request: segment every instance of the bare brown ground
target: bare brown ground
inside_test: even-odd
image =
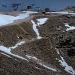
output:
[[[45,62],[49,65],[55,67],[59,70],[61,71],[59,72],[54,72],[50,70],[48,70],[38,65],[33,62],[32,61],[28,63],[22,60],[18,60],[17,58],[17,62],[13,56],[13,58],[9,58],[0,54],[0,73],[1,73],[0,75],[18,75],[16,74],[21,75],[72,75],[68,73],[63,70],[63,67],[60,66],[58,60],[57,62],[56,58],[60,58],[58,54],[56,52],[55,48],[59,42],[59,40],[62,39],[63,41],[63,38],[62,37],[60,38],[60,36],[64,35],[63,36],[63,37],[68,36],[70,36],[73,40],[73,33],[75,33],[74,31],[70,33],[71,32],[61,32],[66,29],[65,28],[63,23],[66,22],[66,23],[70,23],[70,24],[74,22],[75,25],[75,18],[71,17],[71,18],[66,17],[68,16],[59,16],[51,14],[52,15],[45,15],[39,14],[37,15],[31,15],[27,18],[22,20],[18,20],[11,24],[7,25],[7,27],[4,27],[0,28],[0,32],[4,34],[0,35],[3,37],[1,38],[0,39],[5,45],[6,43],[5,47],[9,43],[8,47],[10,44],[13,45],[18,41],[16,40],[20,40],[15,36],[19,35],[23,35],[22,36],[26,42],[26,43],[12,51],[12,53],[25,57],[26,54],[32,55]],[[36,20],[36,18],[40,18],[42,17],[48,17],[49,19],[46,24],[39,26],[41,27],[38,27],[40,34],[42,37],[46,37],[40,40],[34,39],[32,38],[37,38],[33,36],[36,36],[33,30],[32,29],[32,24],[29,24],[31,19]],[[68,56],[64,51],[66,49],[62,48],[61,49],[62,53],[61,54],[73,68],[75,67],[74,64],[74,60],[72,61],[73,57],[72,59],[69,57]],[[58,30],[57,27],[58,27],[61,26],[61,30]],[[12,41],[17,41],[13,44],[8,42],[14,42]],[[26,22],[22,24],[19,23],[24,22]],[[10,35],[9,37],[9,34],[13,34],[15,35]],[[32,40],[29,40],[28,38],[31,37],[30,39]],[[34,68],[37,67],[41,69]],[[26,23],[27,21],[29,23]],[[64,56],[63,54],[64,52]],[[9,26],[10,25],[12,26]],[[71,36],[72,35],[72,38]],[[60,52],[60,49],[59,50]]]

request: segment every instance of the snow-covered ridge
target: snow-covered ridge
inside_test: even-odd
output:
[[[37,12],[29,11],[25,11],[25,13],[19,14],[19,15],[15,17],[15,16],[8,15],[0,14],[0,26],[6,25],[14,22],[15,20],[24,19],[28,17],[29,17],[30,14],[39,13]]]
[[[49,18],[40,18],[35,20],[37,20],[37,25],[39,26],[45,24],[48,19]]]
[[[64,23],[67,28],[66,31],[73,30],[75,30],[75,26],[69,26],[69,24],[68,23]]]

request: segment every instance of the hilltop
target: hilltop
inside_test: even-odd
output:
[[[60,11],[63,11],[74,12],[75,12],[75,6],[70,6],[72,7],[67,7],[64,9]]]

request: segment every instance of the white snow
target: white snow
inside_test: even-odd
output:
[[[32,27],[35,32],[37,36],[37,39],[41,39],[43,37],[41,37],[37,28],[37,26],[39,26],[45,23],[47,23],[45,22],[49,19],[47,18],[38,18],[40,19],[36,19],[37,21],[37,25],[32,19],[31,21],[33,25],[33,27]]]
[[[35,66],[36,69],[41,69],[39,67]]]
[[[15,54],[11,53],[11,50],[16,48],[21,45],[25,43],[25,41],[23,41],[19,43],[12,47],[7,48],[7,47],[0,45],[0,51],[4,52],[5,53],[13,56],[24,60],[29,61],[23,57],[20,56]]]
[[[39,19],[35,19],[37,20],[37,24],[38,26],[41,25],[45,24],[48,19],[49,18],[41,18]]]
[[[12,57],[7,54],[3,53],[1,53],[1,54],[6,56],[10,58]]]
[[[56,48],[55,49],[58,55],[59,54],[60,54],[59,50]]]
[[[31,21],[33,25],[33,29],[35,32],[37,36],[37,39],[41,39],[43,37],[41,37],[37,28],[37,26],[33,20],[31,20]]]
[[[38,12],[29,11],[24,12],[26,13],[20,14],[19,15],[15,17],[15,16],[8,15],[0,14],[0,26],[6,25],[14,22],[15,20],[24,19],[28,17],[29,17],[30,14],[33,14]]]
[[[25,56],[29,59],[39,60],[36,58],[36,57],[28,55]]]
[[[50,13],[57,14],[70,14],[67,12],[52,12]]]
[[[16,44],[15,46],[9,48],[13,49],[17,48],[19,46],[25,43],[25,41],[21,41],[21,42]]]
[[[69,24],[67,23],[65,23],[66,28],[67,27],[66,31],[73,30],[75,29],[75,27],[73,26],[69,26]]]
[[[63,68],[64,66],[64,70],[73,75],[75,75],[75,72],[72,67],[68,65],[62,56],[60,56],[61,60],[59,59],[60,64]]]
[[[8,54],[12,53],[11,52],[11,49],[9,48],[3,47],[5,46],[0,46],[0,51],[2,51]]]
[[[40,64],[39,65],[44,67],[45,68],[49,70],[56,71],[57,71],[57,70],[46,65],[42,62],[41,61],[41,60],[34,56],[27,55],[25,56],[29,59],[35,60],[34,61],[38,63],[36,64]]]
[[[72,67],[67,64],[65,60],[60,54],[59,50],[56,48],[55,48],[57,52],[60,56],[61,59],[56,58],[56,60],[58,60],[59,61],[61,66],[63,67],[65,71],[73,75],[75,75],[75,72]]]
[[[68,15],[66,14],[75,15],[75,13],[71,13],[66,11],[62,11],[58,12],[51,12],[49,13],[58,14],[63,14]]]
[[[46,65],[42,63],[39,63],[40,65],[48,69],[48,70],[57,71],[57,70]]]
[[[47,23],[45,22],[49,19],[47,18],[40,18],[35,20],[37,20],[37,25],[32,19],[31,21],[33,25],[33,29],[35,32],[37,36],[37,39],[41,39],[43,37],[41,37],[37,28],[37,26],[39,26],[45,23]]]

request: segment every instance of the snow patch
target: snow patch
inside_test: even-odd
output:
[[[15,17],[15,16],[8,15],[0,14],[0,26],[6,25],[14,22],[15,20],[24,19],[28,17],[29,17],[30,14],[38,13],[39,12],[28,11],[24,12],[26,13],[20,14],[19,15]]]
[[[63,11],[61,12],[51,12],[49,13],[57,14],[61,14],[68,15],[66,14],[75,15],[75,13],[71,13],[66,11],[65,12]]]
[[[37,39],[41,39],[43,37],[41,37],[37,28],[37,26],[33,20],[31,20],[31,21],[33,25],[33,29],[35,32],[37,36]]]
[[[25,56],[29,59],[39,60],[36,58],[36,57],[28,55]]]
[[[65,23],[66,28],[67,27],[66,31],[73,30],[75,29],[75,27],[73,26],[69,26],[69,24],[67,23]]]
[[[43,24],[45,24],[48,19],[49,18],[39,18],[41,19],[36,19],[37,21],[37,25],[39,26]]]
[[[32,19],[31,21],[33,25],[33,29],[35,32],[37,36],[37,39],[41,39],[43,37],[41,37],[37,28],[37,26],[39,26],[45,23],[47,23],[45,22],[49,19],[47,18],[39,18],[41,19],[36,19],[37,21],[37,25]]]
[[[40,64],[39,65],[44,67],[45,68],[49,70],[56,71],[57,71],[57,70],[46,65],[42,62],[41,61],[41,60],[33,56],[27,55],[25,56],[29,59],[31,59],[36,62],[38,63],[36,64]]]
[[[59,50],[56,48],[55,49],[58,55],[59,54],[60,54]]]
[[[75,72],[72,67],[67,64],[65,60],[60,54],[59,50],[56,48],[55,48],[57,52],[60,56],[61,59],[56,58],[56,61],[57,59],[59,63],[60,61],[60,65],[64,68],[65,71],[73,75],[75,75]],[[68,26],[68,25],[67,24],[67,26]]]
[[[60,63],[61,66],[64,67],[64,70],[73,75],[75,75],[75,72],[72,67],[68,65],[62,56],[60,56],[61,60],[59,59],[58,59]]]
[[[1,53],[1,54],[6,56],[10,58],[12,57],[4,53]]]
[[[13,49],[17,48],[19,46],[25,43],[25,41],[23,41],[21,42],[16,44],[15,46],[9,48]]]
[[[70,14],[67,12],[52,12],[50,13],[57,14]]]
[[[57,71],[57,70],[46,65],[42,63],[39,63],[39,64],[49,70],[56,71]]]
[[[7,48],[7,47],[0,45],[0,51],[4,52],[5,53],[13,56],[24,60],[29,61],[23,57],[20,56],[15,54],[11,53],[11,50],[16,48],[21,45],[25,43],[25,41],[23,41],[19,43],[12,47]]]

